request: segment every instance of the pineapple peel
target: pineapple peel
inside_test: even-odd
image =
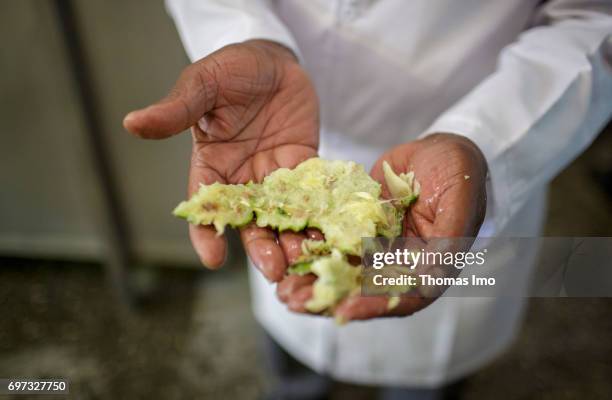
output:
[[[414,178],[414,172],[396,174],[388,163],[387,161],[383,161],[383,170],[385,181],[390,193],[394,199],[397,199],[402,205],[407,206],[414,200],[417,198],[420,192],[420,185]],[[408,204],[402,204],[406,202]]]
[[[383,167],[385,182],[394,199],[388,200],[381,199],[381,185],[370,177],[361,165],[348,161],[330,161],[312,157],[293,169],[281,168],[274,171],[259,184],[250,182],[246,184],[228,185],[217,183],[202,186],[189,200],[181,202],[173,211],[174,215],[185,219],[192,224],[213,225],[219,234],[223,233],[226,226],[241,227],[254,220],[259,227],[269,227],[282,231],[300,231],[308,227],[320,229],[326,241],[305,241],[302,246],[303,256],[290,271],[301,274],[312,273],[318,276],[313,288],[313,296],[306,306],[310,312],[319,312],[331,308],[358,287],[361,268],[350,265],[346,259],[346,255],[361,255],[361,238],[378,236],[395,237],[401,235],[403,211],[418,197],[419,186],[412,172],[396,175],[385,161]]]

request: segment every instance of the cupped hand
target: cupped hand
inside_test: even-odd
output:
[[[382,167],[383,161],[387,161],[396,173],[413,171],[421,187],[420,196],[407,212],[404,221],[403,236],[422,238],[425,243],[432,238],[475,237],[484,219],[486,208],[486,186],[487,166],[484,157],[479,149],[473,142],[459,135],[441,133],[428,136],[423,139],[396,146],[381,156],[371,171],[371,176],[382,184],[384,197],[390,197],[384,178]],[[436,297],[415,291],[400,297],[400,303],[390,310],[388,306],[388,298],[383,296],[352,296],[342,301],[334,311],[335,316],[345,321],[390,316],[400,316],[409,315],[429,305]],[[277,290],[278,296],[294,311],[305,312],[305,304],[312,293],[313,276],[297,277],[290,276],[280,283]],[[456,248],[458,242],[463,246],[470,246],[469,240],[453,242],[452,251],[466,251],[468,248]]]
[[[252,181],[259,182],[275,169],[282,167],[292,168],[307,158],[316,156],[318,144],[319,118],[318,100],[312,83],[291,52],[279,44],[263,40],[255,40],[225,47],[187,67],[168,96],[157,103],[127,115],[124,120],[125,129],[146,139],[164,139],[191,128],[193,143],[189,181],[189,197],[198,190],[200,184],[223,183],[234,184]],[[273,231],[251,225],[241,229],[241,237],[248,255],[269,280],[278,281],[283,277],[287,264],[283,250]],[[217,235],[212,226],[191,226],[190,231],[191,241],[203,264],[211,268],[219,267],[224,261],[227,249],[225,238]],[[295,247],[292,237],[280,240],[286,250]]]

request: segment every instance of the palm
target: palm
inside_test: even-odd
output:
[[[191,127],[193,147],[189,183],[189,194],[193,194],[201,184],[220,182],[233,184],[258,181],[279,167],[294,167],[305,159],[316,155],[318,143],[318,100],[312,84],[290,51],[275,43],[263,40],[254,40],[239,44],[227,46],[191,65],[184,70],[174,88],[165,99],[144,109],[130,113],[124,120],[125,128],[138,135],[150,139],[166,138]],[[281,280],[286,266],[285,258],[273,232],[251,226],[242,230],[242,238],[249,256],[270,280]],[[226,242],[212,227],[190,226],[191,240],[203,263],[210,267],[218,267],[223,263],[226,252]]]
[[[193,127],[194,149],[192,164],[193,185],[201,180],[209,184],[211,180],[229,183],[243,183],[251,180],[258,181],[279,167],[293,167],[305,159],[316,155],[318,140],[318,101],[311,84],[303,70],[296,64],[278,64],[262,58],[256,51],[239,55],[240,60],[234,60],[230,55],[216,64],[216,78],[219,83],[218,94],[214,107],[205,115],[204,122]]]
[[[373,168],[371,172],[372,177],[383,184],[383,195],[388,196],[382,172],[382,163],[385,159],[394,170],[400,172],[413,171],[421,186],[421,192],[417,200],[406,215],[403,235],[420,237],[426,241],[430,238],[443,237],[475,237],[483,220],[486,207],[486,198],[485,183],[487,168],[484,158],[477,147],[466,139],[456,135],[444,134],[437,134],[418,141],[412,142],[395,147],[383,155]],[[338,316],[344,319],[365,319],[393,315],[409,315],[429,305],[436,298],[417,293],[401,296],[399,304],[390,311],[387,307],[387,297],[367,297],[355,296],[344,300],[335,311]],[[458,249],[452,244],[448,251],[459,251],[468,249]],[[459,245],[464,245],[464,241],[458,241]]]
[[[486,168],[481,158],[469,148],[452,140],[434,139],[412,142],[398,146],[383,155],[370,172],[372,176],[383,184],[383,195],[388,196],[382,173],[382,160],[387,160],[395,171],[413,171],[421,186],[420,196],[407,213],[404,228],[404,235],[426,238],[441,237],[474,236],[482,222],[486,205],[484,187]]]
[[[381,156],[371,171],[371,176],[382,184],[384,197],[389,197],[382,169],[382,161],[387,161],[395,172],[413,171],[421,187],[420,196],[406,215],[403,235],[426,239],[437,237],[475,236],[483,220],[486,202],[485,181],[487,168],[483,156],[475,145],[467,140],[456,135],[438,134],[420,140],[397,146]],[[388,298],[379,296],[364,297],[357,295],[343,300],[335,310],[335,315],[344,320],[365,319],[393,315],[409,315],[429,305],[435,298],[412,293],[402,297],[399,304],[391,310],[388,309]],[[287,303],[290,309],[300,312],[306,312],[305,304],[312,294],[313,276],[290,276],[279,284],[277,291],[281,299]]]
[[[230,54],[223,63],[217,61],[216,78],[219,85],[214,106],[197,125],[192,126],[193,146],[189,190],[190,194],[194,193],[201,183],[223,182],[233,184],[251,181],[259,182],[277,168],[282,167],[292,168],[304,160],[316,155],[318,144],[318,100],[311,84],[303,70],[296,63],[276,63],[269,59],[261,58],[257,51],[249,52],[242,51],[238,60],[233,61]],[[241,236],[247,253],[256,266],[272,281],[281,280],[286,266],[285,258],[273,232],[252,225],[241,230]],[[212,228],[191,226],[191,241],[205,264],[214,266],[222,264],[224,245],[221,238],[215,237]]]

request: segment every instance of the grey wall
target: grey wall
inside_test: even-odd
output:
[[[102,189],[96,177],[85,128],[83,111],[69,67],[59,24],[51,1],[21,0],[1,3],[0,8],[0,73],[0,122],[0,255],[40,256],[101,259],[106,250],[101,227],[108,222],[103,210]],[[95,94],[102,120],[104,139],[110,150],[110,163],[130,231],[132,247],[140,262],[195,263],[196,259],[188,242],[185,223],[171,217],[170,211],[185,195],[189,150],[189,137],[185,134],[163,142],[141,141],[127,134],[120,125],[124,114],[132,109],[143,106],[163,96],[187,61],[174,27],[161,1],[126,0],[118,1],[89,0],[74,2],[88,62],[91,67]]]

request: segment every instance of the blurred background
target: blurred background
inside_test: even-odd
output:
[[[174,219],[169,212],[185,196],[190,140],[187,134],[161,142],[143,142],[125,133],[120,122],[127,111],[146,105],[164,95],[188,61],[172,22],[166,14],[162,1],[124,0],[55,1],[51,0],[0,0],[0,122],[0,325],[0,377],[67,377],[71,382],[71,397],[83,399],[132,398],[258,398],[269,383],[258,349],[263,337],[251,314],[244,256],[234,237],[227,266],[217,273],[202,270],[190,246],[185,222]],[[470,379],[462,387],[460,399],[612,399],[612,299],[531,299],[522,333],[510,351]],[[583,155],[554,180],[550,194],[547,236],[612,236],[612,130],[609,126]],[[337,383],[333,399],[370,399],[376,391]]]

